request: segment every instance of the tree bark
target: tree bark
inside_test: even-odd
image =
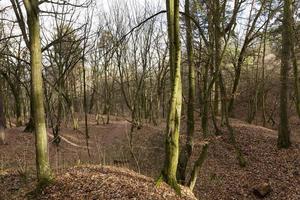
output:
[[[291,145],[290,138],[290,134],[288,118],[288,81],[288,76],[291,63],[290,61],[291,59],[292,39],[291,41],[292,25],[292,0],[284,0],[283,20],[282,29],[282,42],[281,63],[280,80],[281,84],[280,89],[280,121],[278,133],[278,137],[277,144],[279,148],[287,148]]]
[[[293,70],[294,78],[294,84],[295,102],[296,109],[299,119],[300,117],[300,89],[299,82],[298,67],[297,58],[295,50],[296,38],[296,32],[295,34],[296,26],[295,21],[296,20],[292,19],[293,25],[291,29],[292,33],[291,31],[292,45],[291,49],[292,59]]]
[[[34,117],[35,134],[36,154],[36,159],[37,175],[39,183],[43,185],[50,181],[51,177],[51,171],[49,162],[48,147],[47,133],[46,129],[45,116],[43,97],[42,65],[41,41],[40,40],[40,32],[38,0],[24,0],[24,4],[26,9],[28,19],[27,20],[29,31],[30,45],[29,43],[30,51],[30,55],[32,90],[33,111]]]
[[[189,70],[188,77],[188,94],[187,117],[187,137],[186,144],[181,152],[178,171],[178,175],[179,179],[181,182],[185,182],[185,180],[186,168],[192,154],[193,149],[194,125],[195,127],[194,112],[195,90],[195,71],[193,55],[193,39],[191,22],[189,17],[186,16],[190,16],[190,2],[191,1],[187,0],[185,2],[185,9],[186,17],[185,15],[186,30],[187,52],[187,57]]]
[[[203,149],[202,147],[202,151],[201,153],[196,161],[192,171],[190,180],[189,181],[188,186],[193,192],[193,190],[195,186],[198,175],[199,172],[207,156],[208,150],[209,145],[208,144],[204,144]]]
[[[5,133],[4,129],[5,125],[4,108],[3,99],[1,92],[0,95],[0,144],[5,144]]]
[[[181,115],[182,95],[181,70],[180,63],[181,57],[180,40],[179,36],[180,32],[179,23],[179,0],[167,0],[168,29],[169,37],[170,71],[171,75],[172,90],[166,130],[166,154],[164,166],[161,178],[179,193],[180,193],[180,188],[178,185],[176,175],[178,162],[179,152],[179,139],[180,123]]]

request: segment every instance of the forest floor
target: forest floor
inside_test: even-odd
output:
[[[159,175],[164,160],[164,122],[157,126],[146,124],[133,134],[133,151],[139,163],[135,162],[130,153],[128,136],[130,128],[130,123],[123,119],[114,117],[110,124],[97,125],[95,120],[90,115],[89,124],[89,144],[90,158],[87,152],[83,123],[79,131],[75,131],[68,127],[63,127],[61,131],[62,139],[60,145],[49,144],[51,165],[58,176],[52,185],[42,193],[48,199],[76,199],[69,196],[73,191],[85,196],[76,195],[77,199],[84,199],[96,193],[101,195],[118,193],[126,199],[144,199],[147,187],[147,194],[160,194],[154,187],[154,181]],[[247,163],[246,167],[242,168],[238,165],[235,150],[231,144],[226,129],[222,129],[223,135],[216,137],[210,137],[209,144],[208,156],[202,168],[194,191],[197,198],[203,200],[224,199],[254,199],[258,198],[253,194],[253,188],[264,183],[271,185],[271,192],[264,198],[270,200],[282,199],[295,200],[300,200],[300,135],[296,131],[292,132],[293,146],[288,150],[278,150],[276,146],[277,132],[270,129],[245,123],[232,118],[231,123],[235,130],[238,144],[242,151]],[[24,195],[32,190],[35,184],[35,178],[34,138],[33,134],[23,132],[24,127],[6,129],[6,145],[0,145],[0,200],[13,199],[24,199]],[[203,140],[200,135],[201,131],[199,122],[196,126],[195,150],[188,168],[189,172],[193,163],[201,151]],[[177,199],[167,195],[175,195],[163,186],[162,199]],[[92,196],[100,199],[122,199],[115,196]],[[185,123],[182,123],[182,129],[181,142],[184,143],[185,137]],[[113,167],[100,167],[100,165],[122,167],[123,169]],[[297,131],[300,127],[295,124],[292,129]],[[53,139],[50,129],[49,131],[49,142]],[[111,185],[118,186],[115,190],[109,189]],[[124,183],[129,183],[132,187],[126,187]],[[132,172],[138,172],[153,179]],[[157,195],[150,199],[159,199]],[[124,194],[122,190],[131,192]],[[134,171],[130,171],[123,168],[127,168]],[[95,165],[99,167],[91,167]]]

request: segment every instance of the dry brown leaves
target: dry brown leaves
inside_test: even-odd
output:
[[[253,194],[253,189],[255,186],[265,182],[271,184],[272,192],[264,199],[273,200],[300,200],[300,151],[299,144],[294,144],[290,149],[284,150],[279,150],[276,145],[276,136],[277,132],[261,127],[233,122],[232,124],[235,129],[238,143],[247,161],[247,166],[244,168],[239,167],[237,161],[235,152],[232,146],[229,142],[226,131],[224,130],[225,134],[221,138],[221,140],[217,140],[210,146],[208,158],[202,170],[196,190],[196,196],[201,199],[251,199],[257,199]]]
[[[230,143],[225,128],[222,136],[211,140],[208,157],[201,171],[194,191],[197,198],[202,200],[242,199],[249,200],[256,199],[252,192],[254,187],[262,183],[270,183],[273,191],[264,199],[271,200],[300,200],[300,144],[295,142],[291,149],[285,150],[277,150],[276,141],[277,132],[272,130],[234,120],[232,124],[237,133],[237,141],[247,161],[247,167],[239,168],[234,149]],[[155,187],[153,179],[145,177],[127,170],[110,167],[89,167],[76,167],[60,171],[55,183],[46,189],[44,198],[55,199],[110,199],[174,199],[179,198],[167,186],[163,185],[159,188]],[[104,158],[95,159],[106,152],[105,164],[112,164],[115,159],[120,160],[126,159],[130,161],[127,167],[137,169],[128,152],[128,142],[126,138],[126,131],[130,127],[122,121],[114,121],[111,125],[90,126],[91,135],[92,159],[98,161]],[[162,167],[164,156],[164,126],[158,127],[147,125],[134,134],[134,150],[138,158],[142,174],[156,178]],[[33,135],[21,133],[21,129],[10,129],[7,135],[9,145],[0,146],[1,164],[4,168],[18,168],[26,161],[29,169],[34,163]],[[33,179],[24,182],[19,173],[10,171],[0,174],[0,199],[24,199],[24,193],[28,192],[35,183]],[[83,162],[88,159],[85,149],[76,148],[71,145],[62,143],[60,153],[60,163],[76,164],[78,158]],[[73,131],[64,129],[63,134],[67,139],[79,145],[84,145],[84,135]],[[200,124],[197,122],[196,131],[195,148],[193,157],[194,161],[200,153],[202,141]],[[52,165],[55,168],[55,148],[50,145]],[[183,121],[181,141],[184,145],[185,133],[185,124]],[[157,195],[150,198],[149,195]]]
[[[129,170],[115,167],[99,166],[84,166],[71,168],[58,175],[54,183],[47,187],[40,196],[40,199],[50,200],[51,199],[70,199],[74,200],[79,199],[119,200],[147,200],[151,199],[160,200],[167,200],[171,199],[178,200],[184,199],[189,200],[194,200],[196,199],[188,189],[184,188],[182,197],[179,197],[170,187],[163,183],[157,187],[153,179],[141,175]]]

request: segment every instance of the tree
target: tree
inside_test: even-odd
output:
[[[245,60],[247,52],[248,49],[254,39],[259,36],[260,30],[269,20],[269,16],[266,22],[261,26],[256,29],[257,22],[262,14],[264,8],[266,3],[266,0],[265,0],[261,2],[261,5],[256,5],[254,0],[253,2],[252,0],[251,7],[251,8],[248,20],[247,27],[244,40],[240,51],[238,56],[237,57],[237,61],[232,65],[234,65],[235,73],[233,85],[230,100],[228,106],[228,111],[231,116],[233,114],[234,102],[240,79],[241,74],[242,66]],[[257,13],[254,13],[254,9],[257,9]],[[255,8],[255,7],[260,6],[259,9]]]
[[[37,175],[39,184],[45,184],[51,180],[51,171],[49,162],[48,147],[48,143],[46,127],[44,106],[43,97],[43,91],[42,68],[42,57],[40,36],[39,7],[38,9],[39,1],[37,0],[24,0],[24,3],[27,15],[27,22],[29,30],[29,40],[30,58],[31,72],[32,92],[33,108],[35,132],[36,154],[36,159]]]
[[[5,130],[4,132],[5,122],[4,113],[3,106],[4,108],[3,102],[2,93],[0,90],[0,144],[5,144]]]
[[[287,106],[288,102],[288,76],[291,63],[291,58],[292,42],[291,38],[292,34],[292,0],[284,0],[283,16],[282,29],[282,42],[281,59],[280,82],[280,121],[278,133],[278,138],[277,143],[279,148],[287,148],[291,145],[290,138],[290,134],[288,118],[288,110]]]
[[[17,41],[17,47],[12,44],[12,47],[16,47],[17,51],[16,54],[17,54],[15,58],[6,56],[6,61],[2,65],[4,69],[0,69],[0,73],[6,81],[8,84],[11,90],[12,94],[14,98],[16,118],[16,125],[17,127],[22,126],[22,110],[23,104],[22,85],[21,81],[24,70],[24,66],[22,65],[21,56],[22,52],[21,47],[21,41]],[[9,48],[4,48],[2,53],[4,54],[13,55],[13,50],[7,49]]]
[[[180,121],[181,117],[182,95],[181,70],[181,63],[180,65],[181,57],[180,39],[179,36],[180,32],[179,23],[179,0],[167,0],[167,14],[168,26],[169,48],[169,62],[170,66],[171,88],[172,91],[171,94],[170,106],[168,115],[166,131],[166,142],[165,146],[166,154],[163,170],[161,176],[162,179],[179,193],[180,193],[180,188],[178,185],[176,175],[178,162],[179,152],[179,141]]]
[[[187,139],[186,144],[181,152],[178,173],[179,171],[179,180],[184,182],[185,180],[185,173],[188,162],[192,154],[193,146],[194,125],[195,122],[194,117],[194,110],[195,88],[195,71],[193,55],[192,32],[192,27],[190,17],[189,19],[190,13],[190,2],[191,1],[187,0],[185,2],[185,11],[186,35],[187,51],[188,69],[189,67],[188,76],[188,94],[187,117]]]
[[[297,28],[299,28],[294,18],[292,18],[292,26],[293,26],[291,30],[293,32],[289,33],[291,34],[292,44],[292,48],[291,52],[293,69],[294,79],[294,84],[295,100],[295,104],[297,113],[299,118],[300,118],[300,85],[298,71],[298,64],[296,52],[297,40]],[[294,10],[296,10],[295,8]],[[297,14],[296,12],[295,14]]]

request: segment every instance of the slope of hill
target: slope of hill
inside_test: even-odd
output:
[[[126,169],[114,167],[89,165],[91,166],[84,166],[71,168],[58,175],[53,184],[46,188],[40,198],[46,200],[70,199],[74,200],[78,199],[97,199],[114,200],[112,199],[125,200],[129,199],[144,200],[152,199],[161,200],[167,199],[178,200],[196,200],[192,192],[186,188],[182,188],[182,197],[179,197],[170,187],[163,183],[158,186],[155,185],[155,181],[151,178],[141,175]]]
[[[163,123],[159,128],[147,124],[133,134],[133,149],[138,161],[140,173],[153,178],[147,178],[124,168],[137,170],[136,162],[130,156],[127,137],[130,126],[127,121],[114,121],[108,125],[100,125],[90,124],[90,131],[91,139],[90,144],[91,158],[88,158],[83,134],[66,128],[62,129],[62,136],[66,139],[60,144],[59,151],[54,145],[50,145],[50,152],[52,163],[52,168],[56,169],[57,178],[53,185],[47,188],[44,192],[45,198],[52,199],[62,196],[66,199],[73,199],[77,197],[82,199],[92,197],[98,198],[127,199],[143,199],[147,194],[156,195],[152,199],[176,199],[173,192],[166,187],[155,188],[153,179],[157,177],[162,167],[164,156],[164,140]],[[258,126],[248,124],[238,120],[232,120],[232,125],[235,130],[237,141],[245,157],[248,165],[244,168],[239,167],[234,149],[230,143],[226,129],[222,129],[223,135],[217,137],[211,136],[208,157],[201,170],[194,192],[198,199],[212,200],[243,199],[247,200],[258,199],[253,193],[253,188],[266,182],[271,188],[271,192],[264,198],[268,200],[284,199],[295,200],[300,199],[300,143],[295,140],[292,147],[286,150],[278,150],[276,146],[277,132],[273,130]],[[34,158],[33,135],[22,133],[20,129],[13,128],[7,131],[8,145],[0,146],[1,158],[0,187],[0,199],[23,199],[24,195],[31,190],[35,182],[34,175]],[[198,122],[196,128],[195,149],[192,157],[192,161],[196,159],[201,149],[202,142],[200,126]],[[181,144],[185,143],[185,128],[183,123],[181,138]],[[68,167],[87,162],[96,166]],[[106,165],[117,165],[123,168],[107,167],[99,167],[99,163]],[[194,162],[189,162],[189,170]]]

